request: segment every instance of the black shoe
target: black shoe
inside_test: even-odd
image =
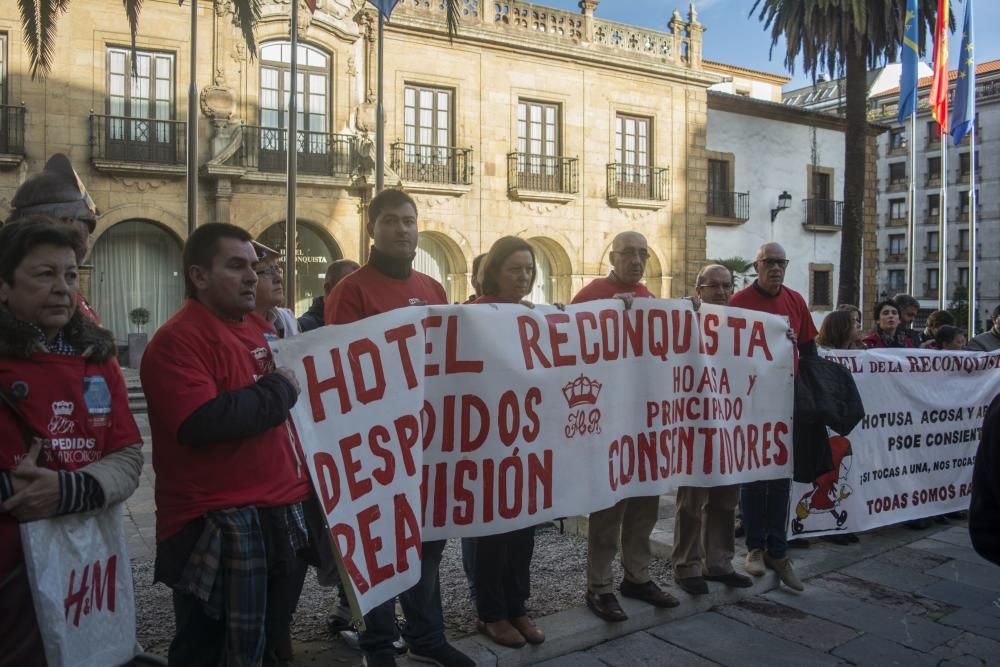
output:
[[[791,549],[802,549],[810,547],[810,543],[808,539],[796,539],[788,541],[787,547]]]
[[[693,596],[708,594],[709,588],[704,578],[699,576],[691,577],[675,577],[675,583],[683,590]]]
[[[723,583],[726,586],[732,588],[748,588],[753,586],[753,580],[749,577],[738,573],[734,571],[723,575],[705,575],[704,578],[707,581]]]
[[[444,667],[475,667],[476,662],[448,643],[446,642],[440,646],[432,649],[415,649],[411,647],[409,653],[410,658],[416,661]]]
[[[853,543],[849,534],[832,534],[823,536],[820,539],[833,544],[843,546]]]
[[[915,530],[922,530],[930,527],[930,521],[927,519],[918,519],[905,522],[904,524],[907,528]]]
[[[593,613],[603,620],[610,622],[619,622],[627,620],[628,616],[621,607],[615,595],[611,593],[599,594],[589,591],[585,595],[586,603]]]
[[[640,600],[659,608],[670,608],[679,606],[680,602],[673,596],[660,589],[652,580],[639,584],[623,580],[619,588],[623,596]]]
[[[380,652],[378,653],[367,653],[364,655],[363,664],[366,667],[396,667],[397,664],[393,653]]]

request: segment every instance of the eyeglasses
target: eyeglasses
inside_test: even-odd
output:
[[[789,265],[789,259],[763,258],[757,261],[768,267],[778,267],[784,269]]]
[[[277,277],[281,277],[282,271],[277,265],[272,265],[260,270],[255,271],[258,277],[269,277],[273,278]]]
[[[730,283],[722,283],[715,282],[711,283],[705,283],[697,285],[697,288],[708,289],[720,289],[724,291],[730,291],[733,289],[733,285]]]

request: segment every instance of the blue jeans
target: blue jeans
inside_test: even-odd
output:
[[[787,547],[787,530],[789,497],[791,479],[783,479],[743,483],[741,492],[742,518],[746,539],[747,550],[759,549],[764,550],[771,558],[780,559],[786,557]]]
[[[410,648],[418,650],[433,650],[445,644],[444,627],[438,571],[446,541],[422,542],[421,577],[417,584],[399,596],[406,622],[402,632],[403,637]],[[392,643],[396,637],[394,600],[390,599],[374,608],[365,615],[366,630],[359,637],[360,648],[366,653],[394,653]]]

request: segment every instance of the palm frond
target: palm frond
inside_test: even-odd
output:
[[[447,6],[447,20],[449,40],[453,42],[454,38],[458,33],[462,14],[461,0],[446,0]]]
[[[137,76],[137,58],[135,57],[139,15],[142,7],[142,0],[122,0],[126,15],[129,24],[130,36],[132,72],[133,76]]]
[[[261,16],[261,0],[233,0],[235,23],[240,30],[244,38],[251,60],[255,59],[257,48],[254,32],[254,30]]]
[[[66,11],[69,0],[18,0],[18,5],[25,44],[28,54],[32,79],[49,73],[53,64],[57,18]]]

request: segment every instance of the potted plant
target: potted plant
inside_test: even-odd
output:
[[[137,332],[128,334],[128,364],[129,368],[135,369],[139,368],[144,350],[148,342],[148,335],[141,329],[149,322],[150,316],[149,312],[146,308],[138,307],[129,312],[129,321],[140,330]]]

